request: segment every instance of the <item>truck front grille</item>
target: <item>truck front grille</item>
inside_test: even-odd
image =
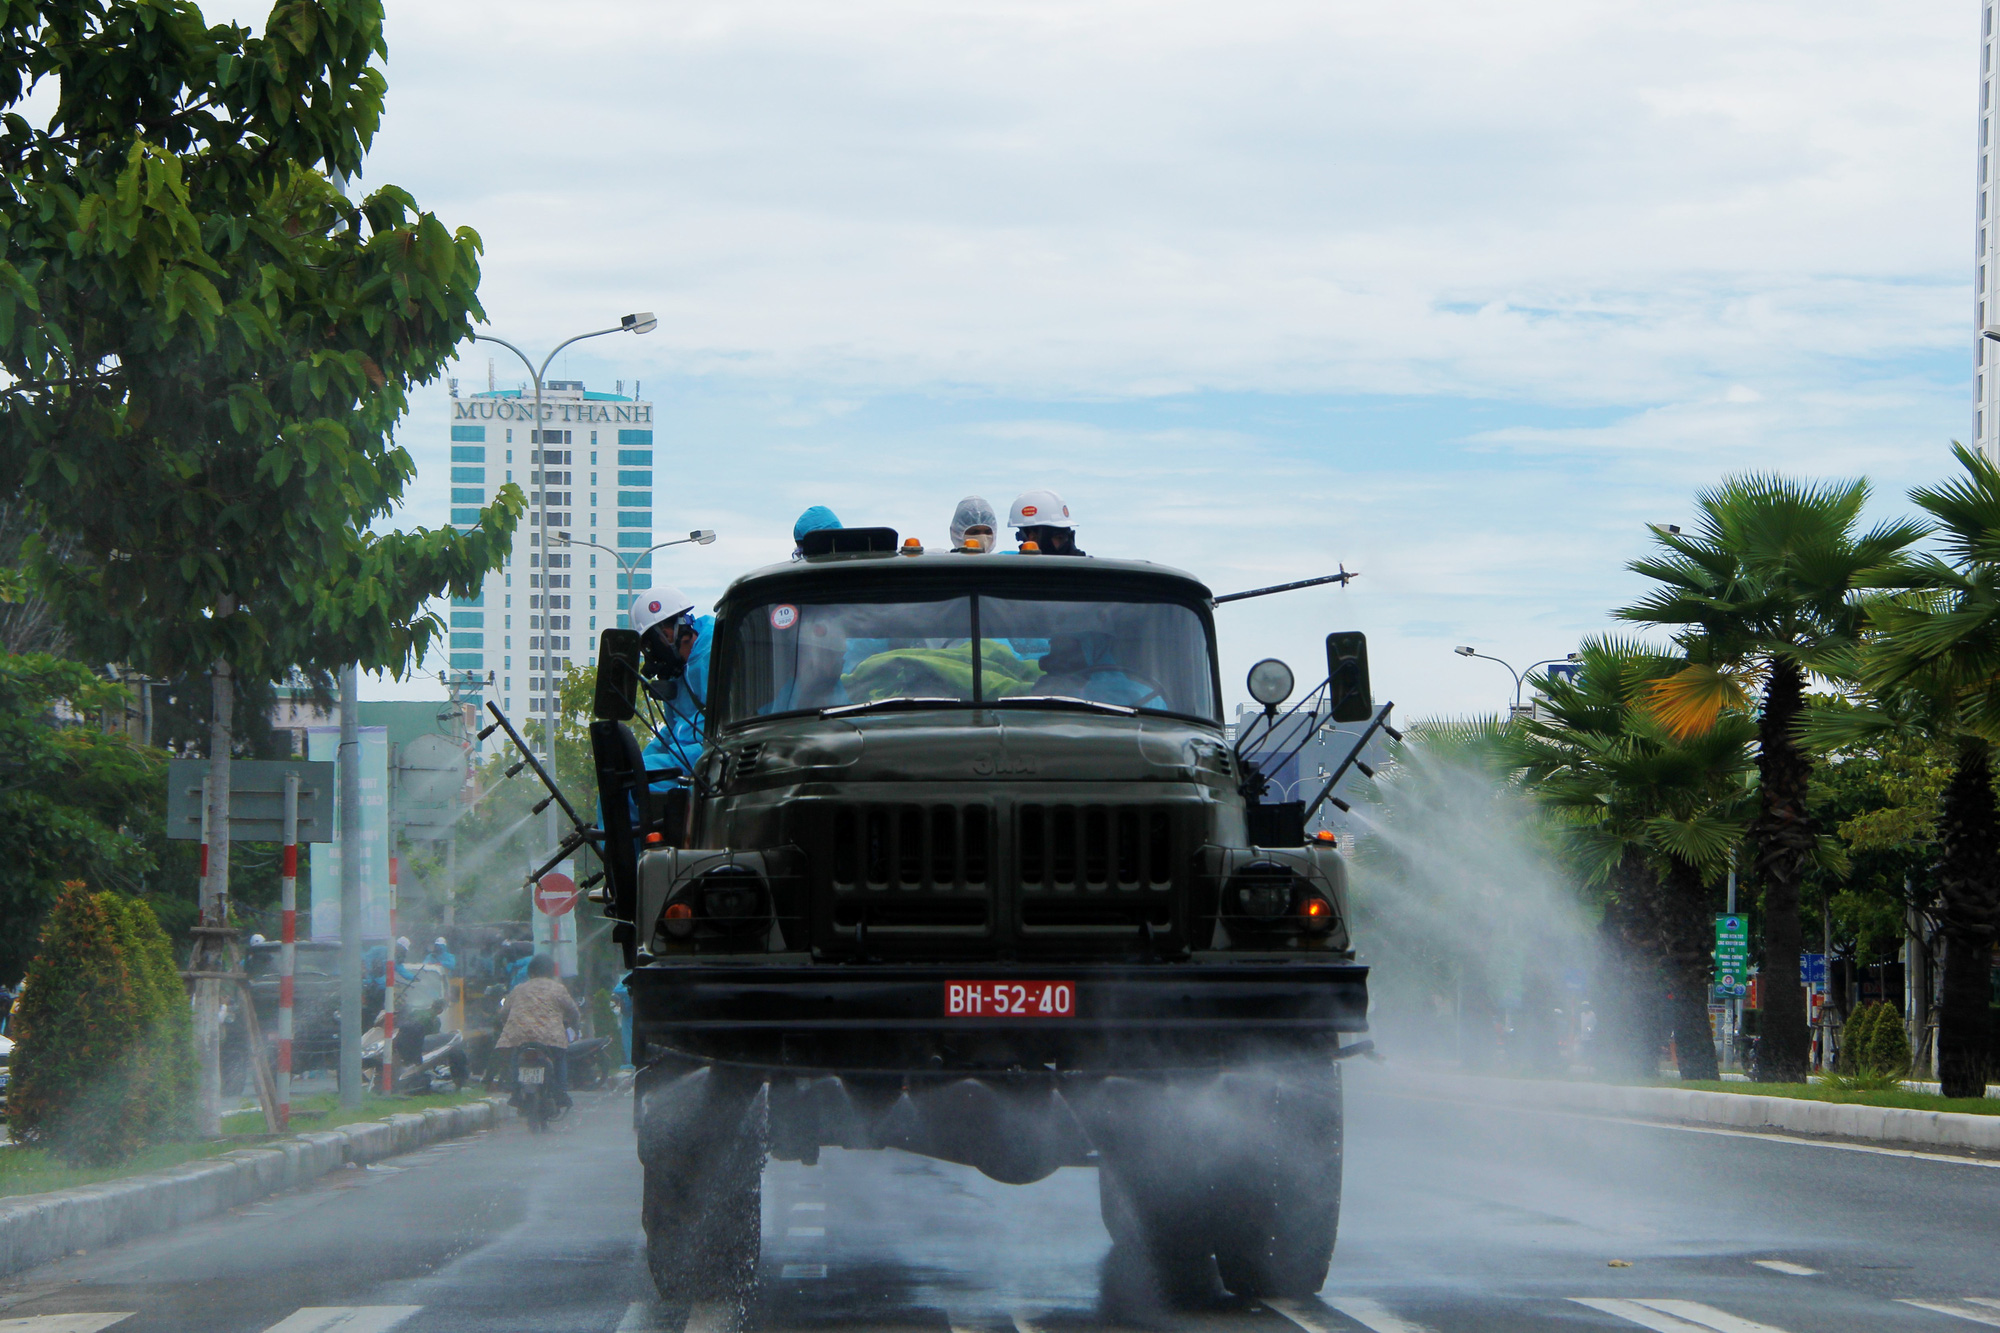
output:
[[[834,811],[831,876],[835,889],[985,890],[990,880],[991,808],[984,805],[842,805]]]
[[[1173,821],[1170,809],[1161,805],[1021,805],[1016,820],[1019,878],[1023,890],[1027,893],[1114,889],[1131,890],[1167,887],[1174,878]]]

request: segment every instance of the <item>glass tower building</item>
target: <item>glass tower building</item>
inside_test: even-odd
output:
[[[478,511],[508,482],[519,484],[529,502],[507,560],[471,598],[451,598],[449,660],[453,674],[491,672],[496,700],[515,724],[545,714],[548,689],[558,686],[566,666],[592,664],[600,628],[623,625],[632,590],[651,587],[651,557],[643,554],[653,543],[653,404],[615,393],[589,392],[581,381],[549,381],[544,384],[538,429],[532,392],[497,390],[450,398],[452,525],[476,525]],[[546,493],[547,526],[541,522]]]

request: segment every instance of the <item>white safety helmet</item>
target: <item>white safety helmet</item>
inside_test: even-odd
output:
[[[1075,526],[1068,506],[1058,494],[1050,490],[1032,490],[1021,495],[1014,502],[1010,511],[1008,525],[1016,529],[1038,526],[1071,529]]]
[[[650,591],[641,591],[634,596],[630,609],[631,627],[642,635],[661,623],[692,611],[694,603],[678,589],[670,586],[663,586]]]

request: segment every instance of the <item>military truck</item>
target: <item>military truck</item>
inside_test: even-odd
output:
[[[920,552],[885,529],[815,534],[805,558],[740,577],[717,604],[702,754],[681,789],[650,791],[632,715],[646,700],[635,635],[605,633],[592,737],[602,801],[607,883],[596,892],[628,953],[638,1063],[635,1114],[650,1268],[663,1297],[686,1300],[750,1281],[759,1253],[761,1171],[767,1157],[814,1164],[823,1148],[899,1149],[971,1166],[1002,1182],[1031,1183],[1066,1165],[1097,1167],[1103,1219],[1115,1244],[1149,1262],[1168,1288],[1282,1297],[1320,1288],[1336,1241],[1342,1160],[1341,1057],[1365,1046],[1367,972],[1350,951],[1343,860],[1332,843],[1259,806],[1260,784],[1226,736],[1210,589],[1174,568],[1123,559]]]

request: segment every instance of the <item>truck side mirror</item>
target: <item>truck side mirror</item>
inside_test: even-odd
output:
[[[629,720],[636,714],[636,701],[641,688],[639,672],[641,654],[640,633],[630,629],[608,628],[601,633],[598,666],[593,704],[593,716],[601,720],[621,722]]]
[[[1346,723],[1370,721],[1375,711],[1369,677],[1365,636],[1362,632],[1333,632],[1326,637],[1331,717],[1333,721]]]

